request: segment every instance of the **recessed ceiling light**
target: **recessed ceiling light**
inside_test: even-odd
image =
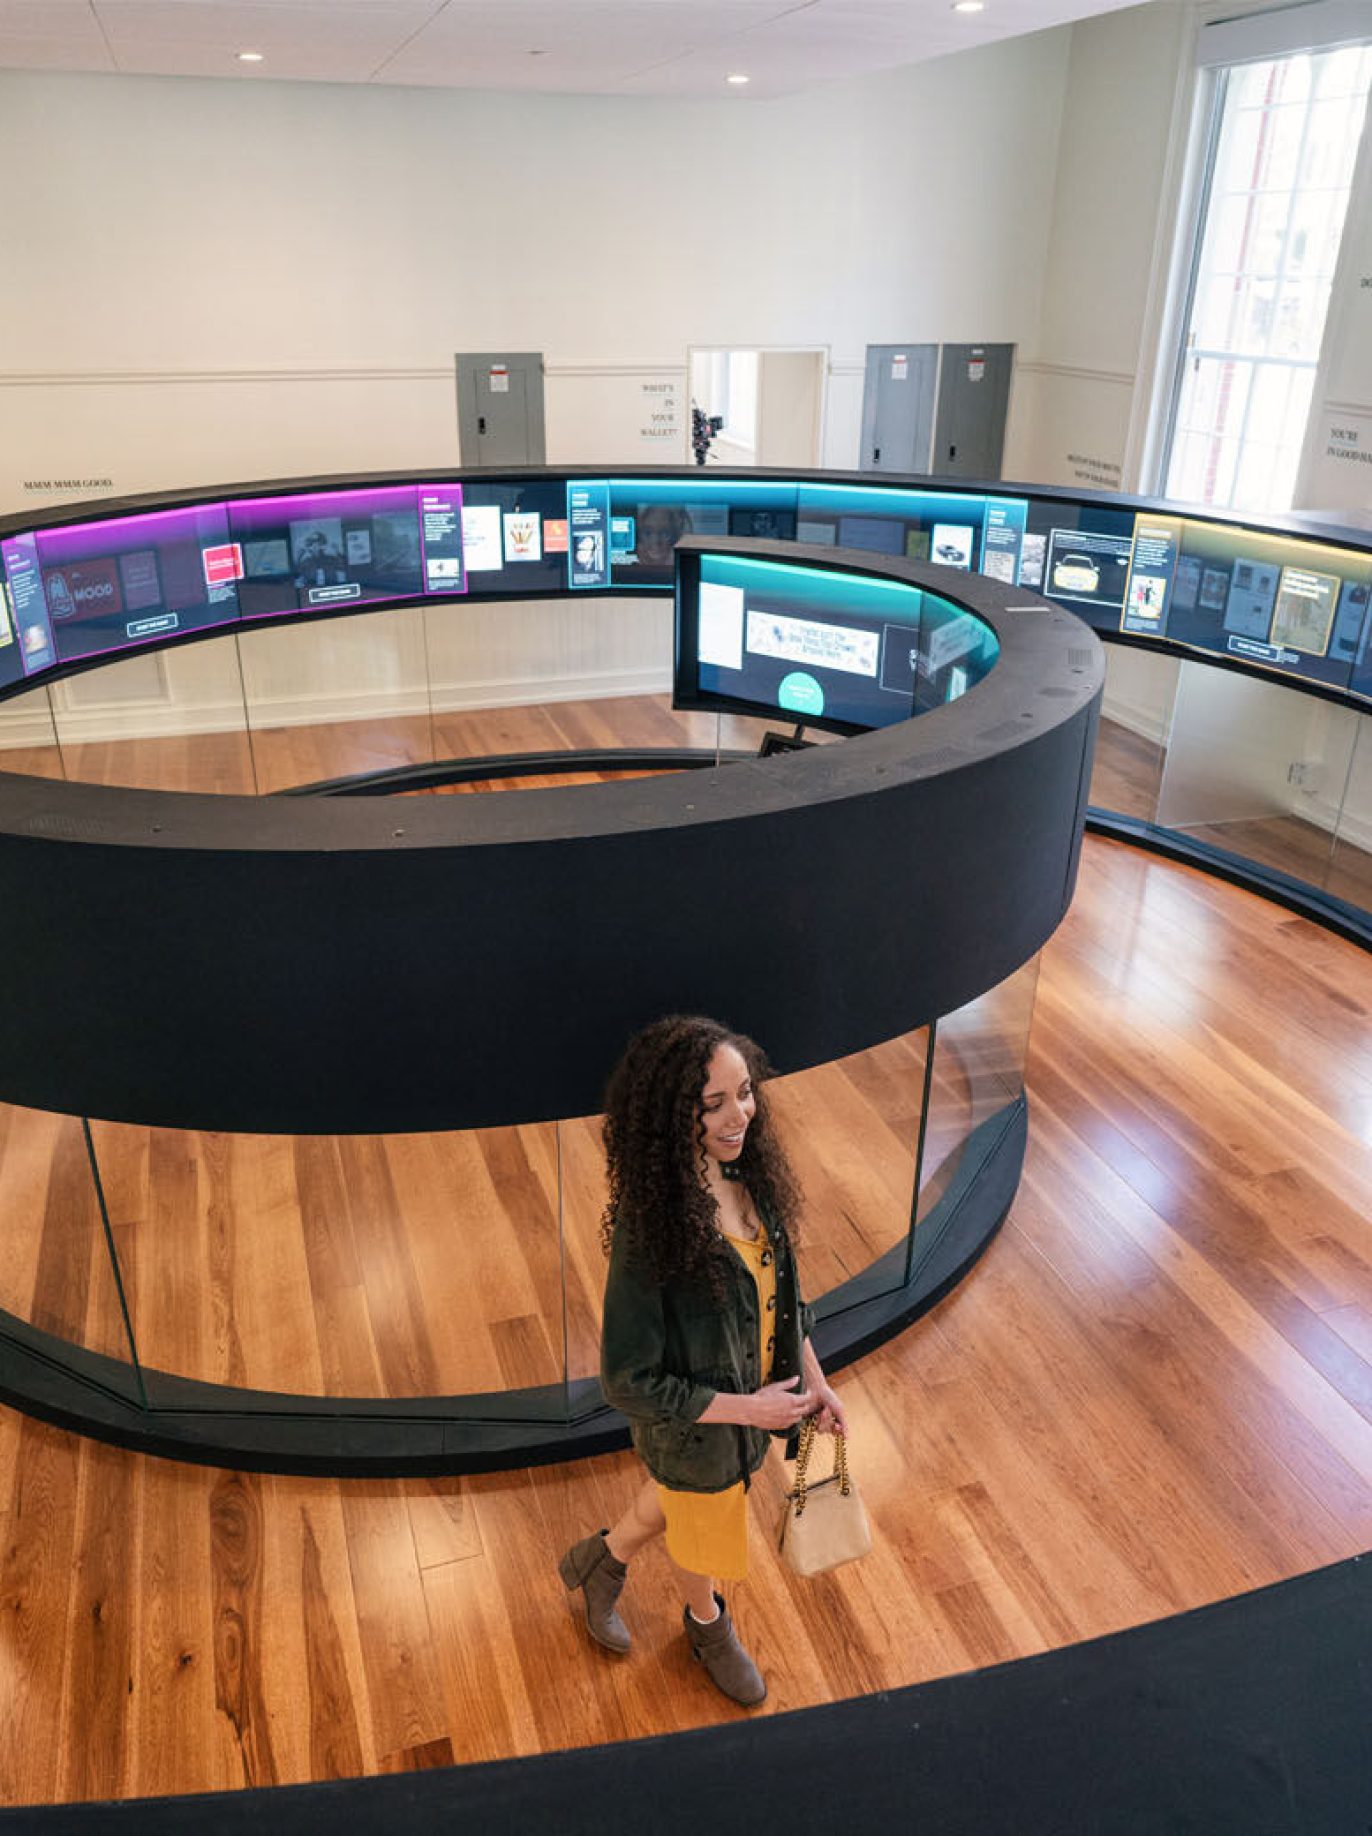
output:
[[[958,13],[967,14],[975,14],[984,10],[985,0],[953,0],[952,10]]]
[[[728,84],[738,86],[747,85],[750,81],[750,77],[745,74],[738,73],[730,74],[726,79]]]
[[[237,55],[238,60],[247,63],[256,63],[264,61],[264,54],[257,51],[240,51]]]

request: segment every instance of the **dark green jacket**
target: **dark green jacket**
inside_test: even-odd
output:
[[[656,1481],[678,1491],[719,1492],[750,1476],[767,1454],[770,1431],[733,1424],[699,1424],[699,1418],[717,1392],[750,1393],[760,1388],[757,1287],[743,1262],[722,1237],[717,1251],[724,1277],[724,1300],[716,1299],[703,1275],[659,1286],[631,1253],[623,1231],[615,1233],[605,1294],[601,1354],[601,1382],[606,1399],[628,1418],[634,1447]],[[799,1296],[794,1258],[784,1237],[771,1233],[776,1265],[776,1309],[764,1334],[775,1333],[771,1381],[802,1375],[802,1345],[813,1318]]]

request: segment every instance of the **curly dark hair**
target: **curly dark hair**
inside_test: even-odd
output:
[[[772,1073],[762,1049],[752,1040],[707,1017],[672,1015],[651,1024],[631,1040],[609,1080],[605,1101],[604,1139],[610,1190],[600,1233],[607,1256],[617,1231],[626,1234],[632,1251],[657,1283],[701,1271],[715,1292],[721,1291],[717,1205],[706,1184],[701,1099],[711,1058],[721,1045],[733,1046],[744,1060],[753,1083],[756,1107],[738,1162],[741,1178],[772,1234],[797,1242],[800,1205],[798,1190],[787,1158],[773,1128],[763,1086]]]

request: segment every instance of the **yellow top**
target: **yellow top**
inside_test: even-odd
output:
[[[741,1480],[719,1494],[675,1491],[659,1485],[658,1495],[667,1519],[666,1540],[670,1558],[689,1573],[709,1575],[720,1581],[745,1579],[748,1565],[746,1487]],[[774,1362],[776,1290],[775,1259],[764,1226],[753,1240],[730,1236],[726,1238],[752,1276],[758,1294],[760,1384],[769,1383]]]

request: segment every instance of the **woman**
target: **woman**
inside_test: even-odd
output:
[[[625,1653],[631,1638],[615,1606],[632,1556],[663,1531],[683,1596],[685,1630],[692,1654],[727,1697],[750,1706],[764,1699],[767,1687],[738,1638],[716,1581],[744,1579],[747,1572],[747,1490],[774,1434],[785,1436],[812,1413],[823,1433],[847,1428],[842,1406],[827,1382],[809,1339],[810,1314],[799,1298],[793,1251],[799,1196],[760,1089],[768,1068],[759,1047],[710,1019],[675,1016],[654,1023],[630,1042],[607,1091],[605,1136],[610,1191],[601,1234],[610,1260],[602,1328],[602,1384],[607,1400],[629,1418],[633,1445],[651,1475],[617,1524],[571,1546],[559,1565],[565,1585],[584,1590],[587,1630],[605,1648]]]

